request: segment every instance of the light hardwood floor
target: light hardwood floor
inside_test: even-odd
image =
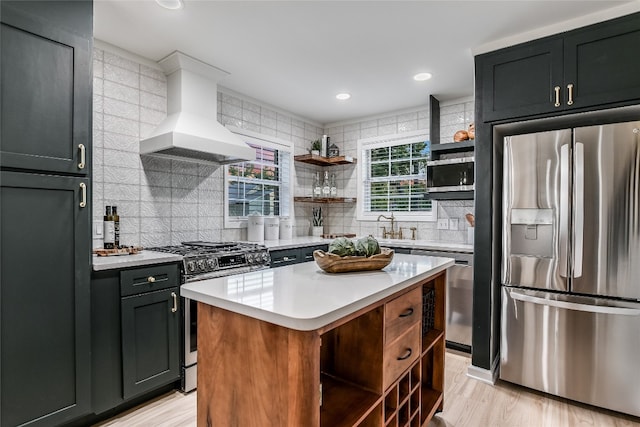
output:
[[[564,399],[552,397],[501,381],[492,386],[470,378],[466,374],[471,359],[466,354],[447,351],[445,365],[445,400],[444,411],[436,415],[428,427],[567,427],[582,426],[605,427],[640,426],[640,419],[571,402]],[[177,391],[162,396],[142,406],[135,408],[117,417],[95,425],[102,427],[196,427],[196,391],[185,395]]]

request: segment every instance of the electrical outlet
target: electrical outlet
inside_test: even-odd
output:
[[[449,219],[449,230],[458,230],[459,228],[459,219],[455,218],[451,218],[453,219]]]
[[[93,238],[102,238],[103,236],[103,221],[93,221],[93,229],[94,233],[93,234]]]
[[[445,218],[443,219],[438,219],[437,224],[437,229],[442,230],[448,230],[449,228],[449,219]]]

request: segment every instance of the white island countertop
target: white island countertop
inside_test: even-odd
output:
[[[180,255],[144,250],[136,254],[100,257],[96,255],[93,255],[92,260],[92,266],[94,271],[100,271],[132,267],[144,266],[148,265],[182,261],[183,257]]]
[[[396,254],[390,264],[382,270],[335,274],[324,273],[314,261],[190,283],[181,286],[181,296],[278,325],[297,330],[313,330],[318,329],[413,285],[424,279],[453,265],[454,259],[400,254]]]

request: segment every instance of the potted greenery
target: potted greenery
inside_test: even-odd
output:
[[[311,231],[313,236],[321,236],[323,233],[323,223],[322,212],[321,207],[312,207],[312,227]]]
[[[311,147],[309,150],[312,155],[320,155],[321,145],[321,141],[318,139],[315,140],[311,142]]]

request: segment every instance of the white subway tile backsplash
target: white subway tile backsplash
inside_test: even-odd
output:
[[[139,203],[140,207],[140,214],[141,218],[153,218],[158,217],[171,218],[171,202],[155,201],[143,201]]]
[[[139,121],[140,117],[140,107],[136,104],[130,103],[112,98],[106,97],[104,100],[104,110],[105,114],[128,119],[134,121]]]
[[[93,111],[97,113],[103,113],[104,111],[104,97],[100,95],[95,95],[94,93],[93,100]]]
[[[140,230],[141,234],[148,233],[169,233],[171,230],[171,219],[167,217],[164,218],[160,217],[141,217],[140,220]]]
[[[140,156],[142,168],[146,171],[150,171],[171,172],[171,160],[165,158],[148,155],[142,155]]]
[[[171,196],[173,203],[185,203],[191,204],[195,206],[195,211],[192,215],[197,216],[197,212],[198,194],[197,189],[192,187],[184,188],[180,188],[172,187]],[[175,178],[176,177],[172,178],[172,182],[175,182]],[[193,176],[189,178],[194,178]]]
[[[140,200],[144,202],[171,202],[172,198],[172,192],[170,186],[164,185],[166,181],[170,183],[171,177],[155,176],[149,177],[142,174],[141,180]],[[153,173],[161,174],[158,171]]]
[[[218,95],[218,99],[222,99],[221,100],[223,104],[227,104],[234,105],[238,107],[242,107],[242,100],[232,95],[225,93],[219,93]]]
[[[104,83],[104,96],[120,100],[134,104],[140,104],[140,91],[134,88],[130,87],[114,82],[106,80]]]
[[[114,166],[116,165],[122,167],[138,169],[140,168],[140,159],[138,155],[133,155],[129,152],[109,149],[105,148],[103,151],[104,159],[104,164],[107,166]]]
[[[162,232],[164,233],[140,233],[140,245],[146,248],[163,246],[171,244],[171,240],[167,237],[169,233]]]
[[[188,161],[172,160],[171,170],[174,176],[182,174],[197,176],[199,175],[199,164],[197,163]]]
[[[143,64],[140,64],[140,74],[143,76],[149,77],[159,81],[166,82],[166,77],[163,71],[159,70],[160,69],[153,68]]]
[[[417,119],[414,120],[406,121],[398,123],[398,132],[400,133],[414,131],[418,129],[417,123]]]
[[[167,97],[167,86],[165,80],[160,80],[142,75],[140,77],[140,89],[147,92],[163,97]]]
[[[113,65],[136,73],[139,73],[140,68],[140,64],[128,59],[107,51],[104,51],[104,60],[105,64]]]
[[[96,96],[103,96],[104,92],[104,80],[94,75],[93,82],[93,90],[94,100]]]
[[[270,128],[275,130],[277,126],[277,119],[274,117],[270,117],[269,115],[265,114],[265,110],[264,109],[261,115],[261,122],[260,122],[262,127]]]
[[[379,126],[378,128],[378,132],[379,136],[381,136],[393,134],[398,133],[397,124],[390,124],[388,125]]]
[[[137,72],[131,71],[105,62],[104,69],[104,79],[110,81],[134,88],[139,88],[139,75]]]
[[[140,107],[140,122],[153,125],[157,125],[165,119],[167,115],[163,112],[143,107]]]
[[[107,184],[115,183],[118,184],[130,184],[134,185],[139,186],[140,182],[140,175],[138,169],[123,168],[109,165],[111,166],[104,168],[104,183]]]
[[[465,108],[465,104],[463,103],[457,103],[459,104],[454,104],[446,106],[441,106],[440,109],[440,113],[441,117],[445,115],[457,113],[464,113]]]
[[[157,95],[143,91],[139,92],[140,105],[143,107],[162,112],[167,113],[167,98],[162,96]]]
[[[243,101],[241,102],[243,110],[252,112],[257,114],[260,115],[261,111],[261,107],[258,105],[249,101]]]
[[[100,60],[94,58],[93,63],[93,75],[94,79],[97,78],[102,79],[104,76],[104,63]]]
[[[139,137],[139,122],[136,120],[131,120],[120,117],[113,116],[105,113],[104,118],[104,127],[115,133],[137,137]]]
[[[222,108],[221,113],[225,116],[226,116],[237,119],[242,119],[242,109],[241,105],[236,105],[223,102],[222,104]]]
[[[242,112],[242,120],[246,125],[250,124],[255,126],[259,126],[260,124],[261,117],[259,112],[243,109]]]
[[[139,200],[140,192],[140,185],[115,184],[111,184],[107,185],[105,183],[104,190],[104,198],[106,201],[115,200],[131,201],[135,201]]]

